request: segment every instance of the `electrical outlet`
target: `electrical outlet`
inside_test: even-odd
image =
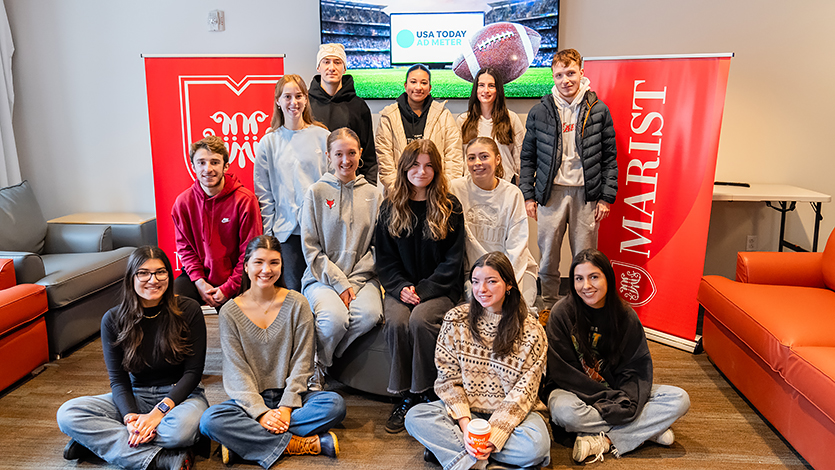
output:
[[[748,237],[747,235],[746,247],[746,251],[753,251],[757,250],[757,241],[758,237],[755,235],[749,235]]]

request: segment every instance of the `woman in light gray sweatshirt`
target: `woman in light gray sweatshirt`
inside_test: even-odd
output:
[[[372,250],[373,237],[382,196],[378,189],[367,182],[363,176],[356,175],[362,152],[357,134],[347,128],[341,128],[332,132],[327,140],[327,155],[333,174],[327,173],[307,191],[300,216],[302,244],[307,267],[302,280],[303,292],[310,304],[316,320],[318,359],[312,387],[322,386],[324,368],[332,365],[334,356],[339,357],[354,340],[371,330],[383,317],[382,298]]]

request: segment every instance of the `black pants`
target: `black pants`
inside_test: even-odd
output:
[[[305,271],[307,266],[301,244],[301,239],[299,235],[290,235],[286,242],[280,244],[282,256],[284,278],[288,289],[294,290],[301,293],[301,280]]]
[[[175,295],[191,298],[201,305],[206,305],[206,302],[202,298],[194,282],[189,277],[183,269],[181,275],[174,279],[174,286],[173,286]],[[215,309],[219,312],[220,306]]]

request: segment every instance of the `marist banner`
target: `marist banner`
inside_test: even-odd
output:
[[[144,56],[145,64],[159,245],[175,264],[176,276],[181,272],[179,260],[176,255],[171,209],[177,196],[192,185],[195,179],[189,157],[190,144],[209,135],[222,136],[230,155],[229,172],[235,174],[245,187],[253,190],[253,168],[257,145],[269,126],[274,100],[274,86],[284,73],[283,55],[270,56]]]
[[[685,56],[588,59],[584,65],[585,76],[591,80],[591,86],[610,109],[617,134],[618,162],[618,195],[609,217],[600,226],[599,247],[612,261],[619,294],[633,306],[645,327],[691,342],[695,341],[698,310],[697,289],[703,271],[715,169],[726,88],[731,54],[719,56]]]

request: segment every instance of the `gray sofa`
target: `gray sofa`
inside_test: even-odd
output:
[[[369,393],[385,396],[394,396],[387,389],[391,366],[391,360],[384,334],[385,325],[377,325],[371,331],[353,341],[340,358],[334,358],[332,367],[328,368],[327,373],[338,381],[353,388]]]
[[[114,250],[110,227],[105,225],[48,224],[28,182],[0,189],[0,258],[13,259],[17,283],[33,283],[42,285],[46,288],[49,308],[46,319],[50,356],[59,357],[82,341],[98,332],[103,314],[118,302],[118,294],[132,247],[125,247]]]

